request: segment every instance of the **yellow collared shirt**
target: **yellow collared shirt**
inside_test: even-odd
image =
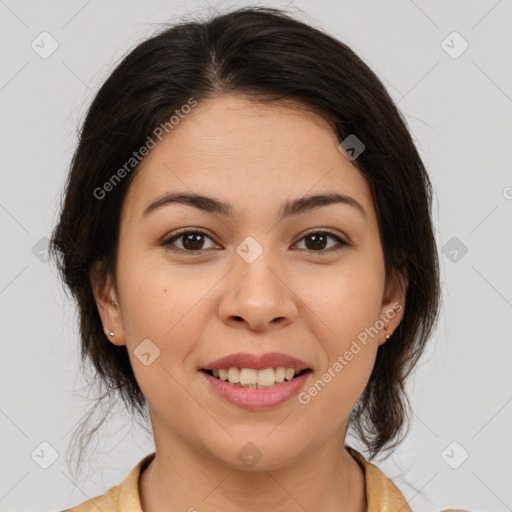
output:
[[[121,483],[111,488],[103,495],[94,498],[63,512],[101,512],[142,512],[139,493],[139,475],[152,460],[157,455],[153,452],[142,459],[130,472]],[[382,473],[377,466],[367,461],[362,454],[348,446],[346,448],[361,466],[365,475],[368,508],[366,512],[412,512],[403,495],[393,482]],[[449,509],[440,512],[468,512],[461,510]]]

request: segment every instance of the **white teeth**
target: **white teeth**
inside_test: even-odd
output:
[[[281,383],[284,381],[286,372],[284,367],[279,367],[275,369],[275,382],[280,383]]]
[[[295,374],[295,370],[292,368],[287,368],[285,371],[285,379],[289,381],[290,380],[292,380]]]
[[[257,380],[257,384],[261,386],[271,386],[275,384],[275,372],[273,368],[269,368],[261,370],[258,371]]]
[[[266,387],[270,387],[283,382],[292,380],[298,372],[293,368],[289,368],[281,367],[258,370],[250,368],[240,368],[232,367],[227,369],[212,370],[213,375],[221,380],[235,384],[241,387],[255,388]]]
[[[227,374],[229,382],[234,383],[239,383],[240,381],[240,371],[236,368],[229,368]]]
[[[245,385],[250,385],[248,384],[254,385],[258,382],[257,381],[258,370],[254,369],[244,368],[242,368],[239,373],[239,380],[240,384]]]

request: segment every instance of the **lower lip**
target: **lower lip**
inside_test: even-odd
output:
[[[223,381],[214,377],[203,371],[200,371],[203,375],[221,397],[240,408],[257,411],[270,409],[286,402],[299,392],[312,371],[308,371],[290,381],[286,381],[271,388],[262,389],[248,388],[243,388],[232,384],[227,381]]]

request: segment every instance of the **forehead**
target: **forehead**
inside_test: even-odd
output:
[[[279,207],[285,197],[289,199],[315,194],[335,191],[353,196],[370,212],[373,208],[371,194],[367,181],[357,168],[339,151],[339,141],[330,123],[318,114],[293,101],[284,101],[263,103],[241,95],[225,95],[202,101],[173,128],[156,146],[143,161],[125,200],[130,206],[130,210],[141,213],[150,200],[168,191],[192,192],[217,197],[233,203],[234,198],[243,206],[256,212],[261,210],[263,204]]]

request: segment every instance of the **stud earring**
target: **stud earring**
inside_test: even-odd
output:
[[[106,330],[105,328],[105,333],[109,335],[110,337],[114,337],[114,332],[107,328]]]
[[[385,336],[388,341],[390,339],[390,335],[387,335]]]

